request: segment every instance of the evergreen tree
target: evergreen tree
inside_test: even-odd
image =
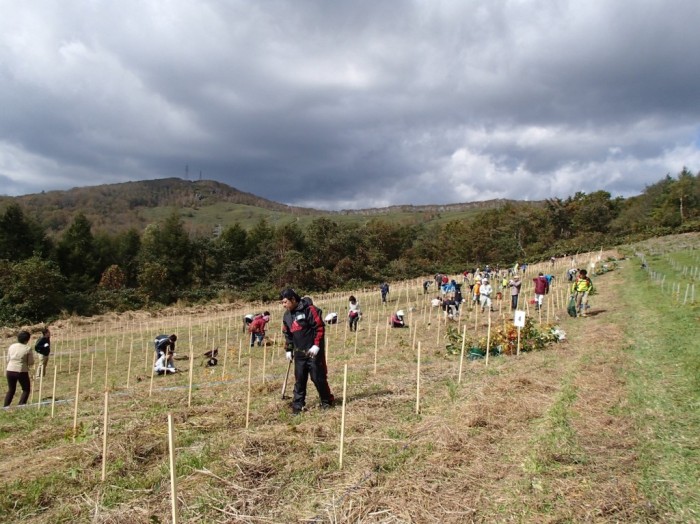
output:
[[[27,259],[14,263],[4,262],[0,263],[0,321],[7,323],[25,323],[47,322],[55,317],[64,307],[65,280],[58,267],[54,262],[33,256]]]
[[[19,204],[12,202],[0,216],[0,258],[14,262],[30,258],[34,253],[44,257],[48,251],[48,241],[36,222],[25,217],[25,214]]]
[[[97,283],[100,277],[99,258],[91,228],[91,224],[84,214],[78,213],[74,218],[72,223],[63,235],[57,246],[57,258],[62,274],[67,277],[70,288],[74,291],[81,292],[88,291]]]

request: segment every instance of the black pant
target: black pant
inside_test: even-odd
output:
[[[511,295],[511,307],[513,310],[517,309],[518,301],[518,295]]]
[[[6,375],[8,386],[8,390],[5,397],[4,408],[10,405],[16,392],[16,388],[18,381],[20,384],[22,389],[22,393],[19,401],[19,405],[23,405],[26,404],[30,394],[31,388],[30,380],[28,372],[22,372],[6,371]]]
[[[349,327],[351,331],[355,330],[356,331],[357,330],[357,326],[359,319],[359,315],[358,315],[354,317],[349,317]]]
[[[323,405],[332,405],[334,401],[334,397],[330,390],[327,379],[327,368],[324,351],[322,348],[315,357],[311,357],[307,356],[305,351],[295,351],[294,359],[295,361],[295,380],[294,395],[292,405],[294,409],[302,409],[305,405],[305,399],[309,375],[317,390],[320,398]]]

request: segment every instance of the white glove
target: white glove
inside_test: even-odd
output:
[[[286,354],[286,358],[290,363],[293,359],[293,355],[292,351],[287,351]]]
[[[307,352],[309,356],[314,357],[317,355],[320,349],[317,345],[313,345]]]

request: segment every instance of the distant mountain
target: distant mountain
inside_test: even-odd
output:
[[[17,202],[51,234],[58,234],[71,224],[75,213],[82,212],[92,222],[94,231],[119,232],[133,227],[140,231],[148,224],[163,218],[176,209],[194,232],[207,232],[218,226],[238,222],[244,227],[249,227],[264,217],[271,225],[292,221],[308,222],[320,216],[346,221],[365,221],[369,218],[384,216],[388,220],[410,222],[432,220],[450,215],[468,215],[481,210],[500,207],[511,201],[503,200],[443,205],[400,205],[381,208],[355,210],[327,211],[285,205],[244,192],[219,182],[208,180],[189,181],[178,178],[159,179],[75,188],[63,191],[51,191],[16,197],[0,196],[0,211],[11,201]]]

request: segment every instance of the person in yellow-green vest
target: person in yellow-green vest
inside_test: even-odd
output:
[[[588,298],[589,294],[593,287],[591,279],[587,275],[587,271],[584,269],[580,269],[577,278],[572,285],[571,291],[572,295],[575,299],[576,307],[580,316],[587,316]]]

